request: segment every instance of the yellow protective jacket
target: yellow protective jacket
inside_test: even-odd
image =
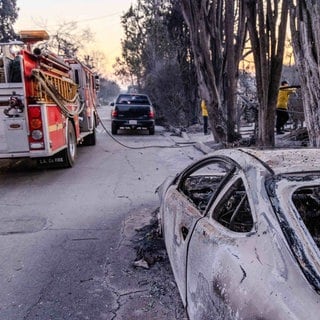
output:
[[[208,116],[208,113],[205,100],[202,100],[201,102],[201,106],[202,116]]]
[[[277,109],[287,109],[288,107],[288,102],[290,94],[294,93],[297,90],[293,88],[280,87],[277,100]]]

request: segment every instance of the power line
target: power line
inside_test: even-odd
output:
[[[68,23],[82,23],[90,21],[103,20],[101,19],[109,18],[117,16],[118,16],[123,12],[117,12],[110,14],[106,15],[89,18],[76,20],[72,20],[65,22]],[[49,28],[60,26],[62,22],[60,23],[50,24],[46,26]],[[34,18],[32,18],[32,19],[36,25],[38,25],[42,23],[36,22],[35,23]]]
[[[119,12],[120,13],[115,13],[108,15],[107,15],[96,17],[84,19],[74,20],[67,21],[66,23],[83,23],[91,21],[101,20],[107,18],[118,16],[121,13]],[[61,23],[58,23],[54,24],[48,26],[50,27],[55,27],[61,25]]]
[[[84,19],[78,20],[73,22],[79,23],[83,22],[92,21],[103,19],[115,16],[119,16],[122,12],[118,12],[116,13],[115,13],[107,15],[96,17]]]

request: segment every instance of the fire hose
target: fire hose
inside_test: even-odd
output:
[[[68,98],[62,96],[55,86],[49,81],[46,78],[42,71],[38,69],[33,69],[32,74],[35,78],[38,81],[45,91],[51,98],[59,107],[65,116],[69,118],[73,118],[78,115],[83,111],[84,107],[84,101],[80,101],[80,104],[77,104],[77,106],[75,110],[70,110],[67,105],[67,103],[74,103],[79,99],[79,95],[77,92],[75,95],[72,99],[66,99]]]

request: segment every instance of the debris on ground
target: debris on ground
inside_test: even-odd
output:
[[[134,218],[131,216],[132,221],[139,224],[132,224],[127,221],[126,226],[130,241],[130,247],[134,250],[132,258],[135,262],[131,263],[133,273],[130,274],[130,283],[136,278],[141,292],[134,296],[130,297],[130,306],[138,312],[143,311],[141,315],[147,319],[152,319],[157,320],[164,319],[187,320],[188,318],[180,297],[178,289],[176,285],[165,246],[164,240],[160,232],[158,218],[159,208],[155,209],[143,208],[143,215],[139,215],[135,209]],[[140,309],[142,305],[141,301],[145,301],[144,308]]]
[[[146,269],[152,266],[157,262],[162,261],[166,258],[166,251],[164,242],[162,237],[159,232],[158,217],[157,219],[159,208],[153,212],[151,217],[150,224],[144,226],[139,229],[136,229],[136,236],[134,240],[136,252],[136,258],[134,262],[134,266],[141,267]]]
[[[309,138],[307,128],[301,127],[296,129],[288,128],[285,129],[285,133],[282,135],[275,135],[275,146],[280,148],[293,147],[305,147],[309,146]],[[214,150],[226,147],[221,144],[215,143],[211,134],[209,136],[203,137],[202,134],[203,129],[201,125],[197,124],[189,127],[186,130],[187,134],[190,135],[190,139],[194,138],[194,136],[199,136],[203,144],[208,147]],[[254,135],[254,131],[251,125],[250,130],[246,127],[240,129],[241,134],[241,138],[233,143],[231,147],[254,147],[256,144],[256,138]]]
[[[140,267],[145,269],[149,269],[149,265],[147,261],[143,259],[141,259],[137,261],[134,261],[133,265],[136,267]]]
[[[283,144],[287,144],[289,146],[304,146],[304,147],[309,145],[309,138],[308,133],[306,128],[297,128],[299,129],[292,130],[287,134],[284,135],[281,140]]]

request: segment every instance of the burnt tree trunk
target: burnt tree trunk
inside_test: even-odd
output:
[[[201,98],[206,99],[210,125],[214,138],[218,142],[222,142],[226,140],[226,135],[224,131],[218,128],[223,121],[221,109],[221,101],[216,82],[216,75],[214,71],[210,55],[211,48],[210,39],[210,33],[208,21],[209,19],[209,14],[201,5],[197,6],[189,1],[181,1],[181,5],[183,14],[190,31],[190,38],[193,51],[196,70]],[[219,53],[216,53],[217,60],[222,61],[222,57],[219,57]]]
[[[216,142],[225,143],[231,142],[236,138],[234,117],[235,103],[236,85],[238,77],[238,67],[243,48],[245,33],[245,16],[242,7],[242,1],[222,0],[213,1],[207,0],[198,0],[194,1],[186,0],[179,0],[184,18],[189,28],[192,47],[201,97],[207,101],[210,126]]]
[[[307,0],[301,1],[297,1],[295,6],[291,0],[291,14],[290,25],[295,59],[299,74],[301,85],[301,89],[306,123],[309,137],[310,145],[314,147],[320,147],[320,60],[320,2]]]
[[[227,142],[231,143],[236,140],[235,132],[236,116],[236,102],[237,80],[238,78],[237,73],[238,67],[235,66],[235,49],[233,41],[235,17],[234,16],[234,0],[226,0],[225,17],[226,48],[225,58],[226,62],[225,75],[224,80],[223,101],[225,102],[226,110],[227,132]],[[227,75],[235,75],[232,77]]]
[[[288,11],[288,2],[283,0],[281,10],[278,5],[279,1],[275,0],[269,0],[265,1],[261,0],[245,0],[249,33],[251,42],[255,66],[257,88],[259,104],[258,117],[258,145],[265,147],[273,147],[275,142],[274,135],[275,113],[276,104],[282,69]],[[278,14],[281,12],[280,19],[278,19]]]

